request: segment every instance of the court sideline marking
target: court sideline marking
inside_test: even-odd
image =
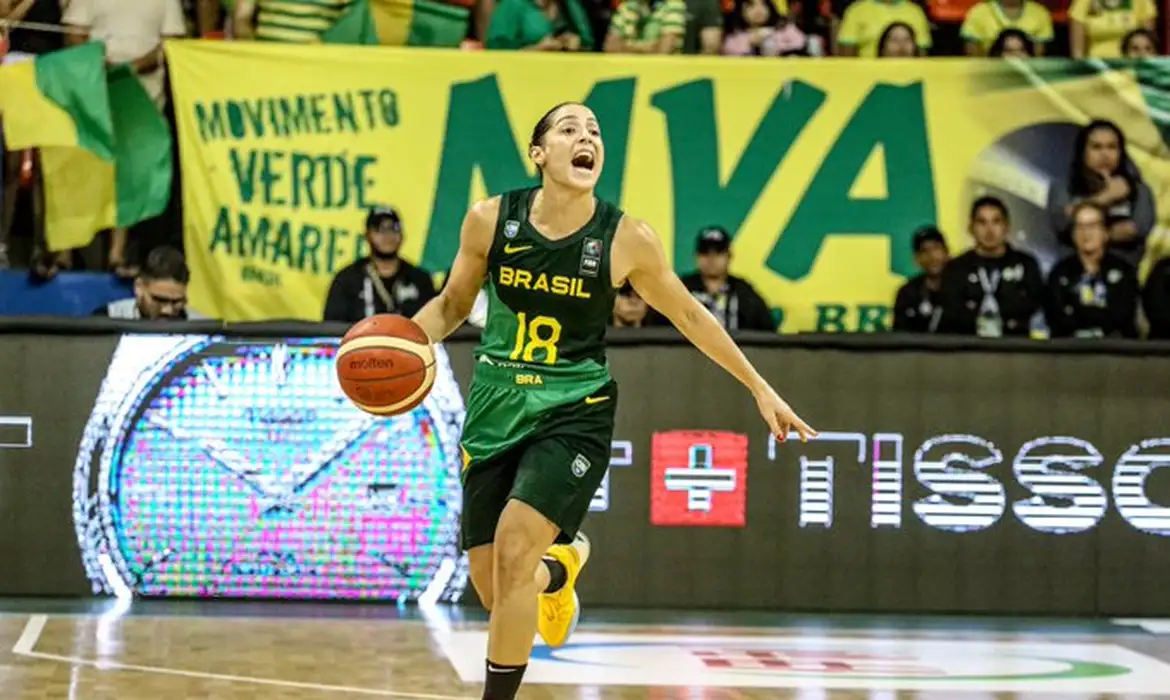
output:
[[[11,651],[15,656],[61,662],[77,666],[86,666],[101,670],[122,670],[201,679],[343,693],[417,700],[475,700],[469,697],[405,692],[264,678],[183,670],[162,667],[128,664],[120,662],[45,653],[33,650],[48,620],[49,615],[37,614],[31,616],[20,636]]]

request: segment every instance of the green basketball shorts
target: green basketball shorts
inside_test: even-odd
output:
[[[517,499],[531,506],[561,530],[556,542],[571,543],[587,514],[592,497],[601,484],[609,465],[617,402],[617,385],[607,374],[592,381],[550,379],[543,387],[517,386],[516,373],[494,367],[482,371],[478,366],[469,394],[467,416],[461,442],[463,453],[462,545],[465,550],[493,542],[500,515],[509,499]]]

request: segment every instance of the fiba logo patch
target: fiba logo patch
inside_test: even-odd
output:
[[[590,469],[591,465],[590,461],[582,455],[578,454],[573,461],[571,465],[572,473],[578,478],[583,477],[586,472]]]
[[[504,234],[507,239],[512,239],[518,234],[519,222],[515,220],[509,220],[505,222],[504,230]]]

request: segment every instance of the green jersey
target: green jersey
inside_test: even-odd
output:
[[[578,231],[558,241],[546,238],[529,223],[529,210],[538,189],[532,188],[502,194],[498,221],[488,260],[486,291],[489,303],[487,318],[475,356],[480,365],[495,365],[516,370],[514,384],[544,385],[548,383],[591,382],[607,377],[604,335],[611,318],[616,293],[611,280],[610,263],[613,238],[623,214],[616,206],[597,200],[593,218]]]

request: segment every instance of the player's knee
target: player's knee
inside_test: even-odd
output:
[[[533,573],[546,547],[527,528],[502,526],[497,532],[495,541],[496,571],[496,581],[500,590],[493,591],[496,598],[502,598],[519,589],[533,585]]]

